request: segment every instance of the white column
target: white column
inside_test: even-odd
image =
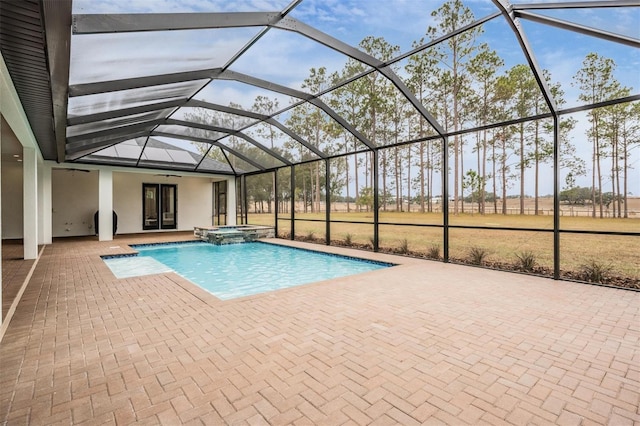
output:
[[[0,307],[2,307],[2,296],[3,290],[2,292],[3,287],[2,278],[2,243],[1,245],[2,237],[2,228],[1,195],[2,191],[0,189]],[[1,125],[2,120],[0,120],[0,152],[2,145],[2,130],[1,132],[2,123]],[[2,309],[0,308],[0,330],[2,329],[3,320]],[[1,165],[2,161],[0,161],[0,187],[1,189]],[[3,64],[2,58],[0,54],[0,60]],[[0,77],[2,77],[1,73]]]
[[[36,259],[38,252],[38,197],[37,156],[35,148],[23,147],[23,221],[24,259]]]
[[[45,162],[41,162],[38,169],[39,191],[38,203],[39,211],[39,244],[52,244],[52,175],[51,166]]]
[[[99,216],[98,220],[99,226],[99,241],[111,241],[113,238],[113,219],[112,215],[113,207],[113,176],[111,170],[99,170]]]
[[[227,180],[227,225],[237,225],[237,212],[236,181],[235,177],[229,177]]]

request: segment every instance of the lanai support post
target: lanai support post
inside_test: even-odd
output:
[[[442,140],[443,145],[442,172],[443,185],[442,189],[443,223],[443,262],[448,263],[449,261],[449,194],[448,187],[449,183],[448,160],[448,137],[443,137]]]
[[[374,222],[373,249],[374,253],[379,251],[379,184],[379,180],[378,161],[379,157],[377,148],[372,151],[373,155],[373,159],[372,163],[373,169],[372,171],[373,175],[373,216]]]
[[[291,175],[290,176],[290,191],[291,201],[290,199],[291,207],[291,221],[290,232],[291,232],[290,236],[290,240],[295,240],[295,187],[296,189],[295,182],[295,167],[293,164],[290,168]]]
[[[98,217],[99,227],[99,241],[112,241],[113,239],[113,174],[111,170],[107,170],[101,169],[99,172],[99,181],[98,185],[99,199]]]
[[[276,237],[278,234],[278,216],[279,204],[278,181],[277,176],[278,170],[274,170],[273,173],[273,180],[274,206],[274,230]]]
[[[2,263],[1,259],[2,251],[2,244],[0,244],[0,307],[2,306],[3,291],[2,275]],[[2,191],[0,190],[0,243],[2,240],[2,212],[1,205],[2,207],[1,199],[1,195]],[[3,330],[6,329],[2,327],[4,318],[2,312],[0,308],[0,336],[3,336]],[[0,152],[2,145],[2,134],[1,127],[2,125],[0,120]],[[1,187],[2,180],[1,177],[2,176],[1,169],[1,160],[0,162],[0,189]],[[3,83],[3,76],[0,68],[0,84]],[[4,67],[4,62],[0,53],[0,64]]]
[[[560,119],[558,115],[554,113],[554,136],[553,159],[554,185],[554,198],[553,203],[554,207],[553,220],[554,226],[553,224],[554,235],[553,239],[554,253],[554,279],[556,280],[560,279],[560,202],[559,198],[560,194],[560,182],[559,157],[560,149],[559,145],[560,141],[559,135],[560,129],[559,125]]]
[[[237,194],[236,177],[232,176],[227,179],[227,192],[226,221],[226,225],[231,225],[233,226],[237,224]]]
[[[40,166],[38,171],[39,187],[39,230],[39,244],[52,244],[52,170],[51,165],[44,161],[39,164]]]
[[[331,241],[330,230],[330,211],[331,205],[330,182],[330,161],[327,157],[325,160],[325,221],[325,225],[326,237],[325,239],[326,245],[330,245]]]
[[[38,168],[38,160],[35,148],[27,147],[23,147],[23,241],[24,259],[37,259],[38,250],[38,178],[37,174]]]
[[[246,175],[243,174],[241,180],[242,201],[243,213],[243,222],[244,224],[248,224],[248,203],[247,196],[246,179]]]

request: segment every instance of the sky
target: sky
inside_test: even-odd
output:
[[[229,29],[73,36],[72,44],[71,84],[219,67],[258,33],[259,27]],[[367,35],[383,36],[389,43],[399,46],[401,53],[410,50],[413,43],[423,37],[427,27],[435,24],[431,12],[443,2],[430,0],[304,0],[289,15],[355,47]],[[560,83],[565,93],[566,107],[579,106],[579,91],[571,79],[581,67],[585,56],[591,52],[597,52],[614,60],[617,66],[613,75],[634,94],[640,93],[640,49],[583,35],[528,21],[520,21],[540,67],[549,70],[553,83]],[[232,65],[230,69],[300,90],[310,68],[325,66],[329,72],[341,70],[346,62],[345,56],[293,32],[271,29],[242,57]],[[73,14],[96,13],[158,13],[278,11],[286,7],[289,1],[273,0],[249,0],[243,1],[205,0],[73,0]],[[535,11],[553,18],[567,20],[640,40],[640,8],[577,9],[557,11]],[[249,110],[258,94],[278,97],[281,108],[288,105],[291,98],[231,81],[215,81],[195,96],[220,104],[236,103]],[[511,29],[502,18],[498,17],[485,25],[478,42],[485,42],[505,60],[504,70],[525,60]],[[575,114],[579,121],[571,137],[590,167],[590,144],[584,140],[584,133],[589,124],[583,114]],[[476,19],[497,11],[491,0],[468,0],[463,3],[471,9]],[[640,149],[636,149],[632,159],[635,169],[632,173],[638,178],[630,180],[631,192],[640,196]],[[134,98],[105,101],[105,108],[122,102],[131,107]],[[583,178],[578,184],[590,187],[590,179]]]

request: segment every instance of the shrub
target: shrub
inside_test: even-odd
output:
[[[400,247],[399,245],[398,252],[401,254],[407,254],[409,251],[408,245],[409,245],[408,241],[405,237],[400,243]]]
[[[485,260],[489,253],[486,249],[479,247],[470,247],[468,254],[468,260],[471,264],[478,265],[483,265]]]
[[[353,238],[352,234],[348,233],[346,233],[344,241],[345,245],[350,246],[352,245],[352,238]]]
[[[610,265],[604,264],[599,262],[595,260],[591,260],[587,263],[582,265],[580,269],[580,274],[582,279],[589,282],[601,283],[605,282],[612,268]]]
[[[524,271],[529,272],[533,271],[536,263],[536,258],[535,254],[531,251],[526,250],[528,251],[524,251],[514,254],[518,260],[517,265],[520,269]]]
[[[427,248],[427,252],[426,254],[428,258],[437,259],[441,258],[440,257],[440,245],[438,244],[432,244],[431,246]]]

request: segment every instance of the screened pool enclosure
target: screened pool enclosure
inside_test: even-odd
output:
[[[237,176],[238,222],[275,226],[278,236],[525,271],[560,278],[607,282],[588,273],[596,268],[634,288],[640,280],[640,4],[637,0],[532,2],[498,0],[486,1],[286,1],[110,2],[2,1],[2,52],[45,159],[60,162]],[[40,37],[24,34],[42,27]]]

